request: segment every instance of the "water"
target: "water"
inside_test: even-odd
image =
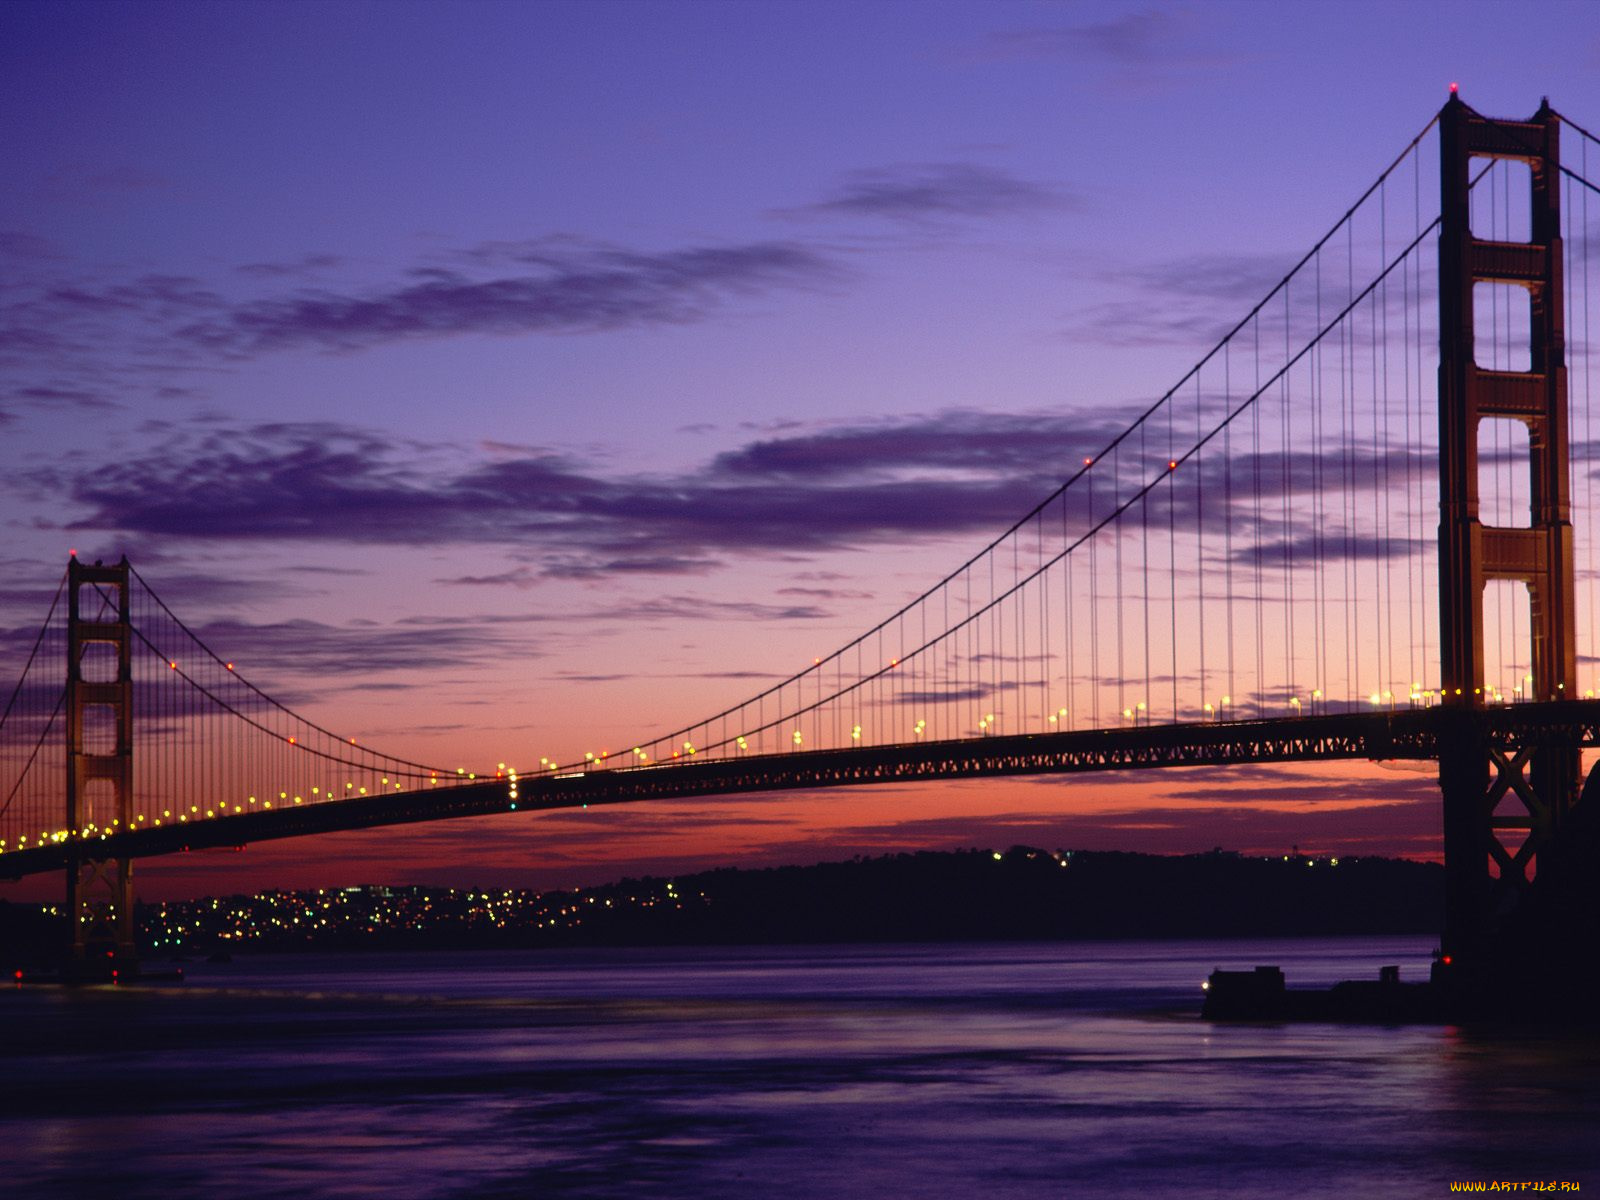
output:
[[[1451,1181],[1575,1182],[1600,1191],[1600,1038],[1453,1028],[1201,1023],[1198,984],[1212,968],[1282,964],[1292,984],[1330,983],[1398,962],[1406,979],[1425,976],[1429,945],[1420,939],[1324,939],[1308,941],[680,949],[263,958],[191,966],[182,988],[14,989],[0,993],[5,1047],[0,1054],[0,1172],[10,1196],[367,1198],[726,1197],[1416,1197],[1449,1194]]]

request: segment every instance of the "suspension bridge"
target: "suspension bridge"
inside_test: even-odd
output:
[[[1096,452],[1066,466],[1061,486],[946,576],[869,630],[753,696],[678,728],[537,763],[445,767],[383,753],[315,723],[257,687],[185,623],[129,563],[69,563],[0,722],[0,876],[65,872],[75,954],[132,959],[132,860],[176,851],[465,816],[677,797],[972,776],[1345,759],[1438,761],[1448,882],[1444,959],[1463,978],[1497,969],[1533,914],[1595,872],[1582,791],[1586,751],[1600,748],[1594,489],[1593,293],[1600,140],[1546,104],[1528,121],[1485,118],[1453,95],[1268,293],[1171,387]]]

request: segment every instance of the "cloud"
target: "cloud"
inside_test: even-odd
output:
[[[864,216],[916,222],[953,217],[978,218],[1078,207],[1077,197],[987,166],[959,162],[907,164],[853,172],[825,199],[800,207],[777,210],[777,215],[792,217]]]
[[[1297,351],[1343,308],[1351,296],[1350,280],[1358,293],[1388,266],[1376,243],[1358,245],[1353,263],[1343,253],[1309,261],[1295,274],[1286,291],[1275,290],[1300,260],[1301,253],[1228,252],[1187,255],[1145,264],[1119,263],[1095,274],[1109,298],[1077,312],[1066,323],[1063,331],[1068,340],[1132,347],[1174,345],[1200,348],[1214,345],[1259,303],[1272,296],[1257,330],[1245,325],[1234,351],[1278,365],[1273,348],[1285,345],[1285,319],[1289,325],[1289,341]],[[1361,302],[1352,325],[1361,329],[1359,340],[1375,348],[1383,341],[1366,336],[1365,323],[1375,309],[1388,315],[1383,327],[1391,347],[1397,351],[1407,340],[1432,347],[1438,341],[1432,318],[1437,285],[1429,271],[1419,281],[1405,268],[1390,273],[1387,283]],[[1402,235],[1382,250],[1392,256],[1406,244]]]
[[[1135,349],[1174,345],[1194,348],[1215,344],[1234,326],[1235,318],[1220,319],[1210,308],[1198,309],[1194,305],[1176,306],[1159,298],[1145,297],[1107,301],[1073,318],[1063,326],[1062,335],[1068,341]]]
[[[1421,558],[1438,544],[1433,540],[1388,533],[1378,536],[1370,533],[1352,532],[1334,527],[1300,531],[1290,538],[1257,542],[1234,552],[1233,561],[1240,564],[1275,568],[1319,561],[1380,561],[1391,559]]]
[[[348,260],[340,255],[324,254],[307,254],[289,262],[260,262],[239,265],[233,269],[239,275],[254,279],[267,280],[302,278],[313,276],[345,264]]]
[[[730,602],[690,596],[679,595],[655,597],[645,601],[595,610],[589,613],[577,614],[580,618],[615,620],[642,623],[664,620],[707,620],[719,622],[731,620],[769,621],[816,620],[831,615],[828,611],[814,605],[774,605],[752,602]]]
[[[276,664],[291,663],[297,679],[347,673],[355,666],[363,676],[396,671],[419,672],[474,663],[499,663],[512,649],[520,659],[539,656],[528,635],[527,622],[508,621],[505,617],[465,617],[442,620],[413,618],[388,624],[359,620],[340,625],[305,619],[260,623],[231,619],[212,620],[194,630],[204,644],[236,657],[243,675],[259,682],[250,663]],[[278,699],[288,701],[284,693],[274,692]]]
[[[33,407],[48,409],[69,408],[88,411],[114,411],[124,407],[98,394],[82,388],[37,385],[14,388],[7,395],[12,400]]]
[[[1193,773],[1178,786],[1164,792],[1168,800],[1214,802],[1242,805],[1266,804],[1273,805],[1293,804],[1313,808],[1325,805],[1380,804],[1436,804],[1440,800],[1435,765],[1418,762],[1409,770],[1391,769],[1372,774],[1321,771],[1307,765],[1249,764]]]
[[[237,663],[243,676],[268,687],[268,676],[286,670],[297,685],[313,683],[319,695],[337,689],[356,667],[359,688],[413,686],[423,673],[440,668],[530,660],[542,656],[540,641],[548,627],[540,615],[469,614],[446,617],[416,616],[390,622],[360,619],[337,623],[307,619],[260,622],[230,616],[190,624],[200,641]],[[281,571],[260,579],[193,573],[179,557],[160,575],[160,598],[181,612],[236,611],[268,600],[302,602],[317,591],[281,579]],[[15,665],[27,659],[56,585],[36,576],[37,586],[0,588],[0,610],[18,623],[0,626],[0,651]],[[160,657],[186,655],[188,642],[160,622],[144,625]],[[270,686],[277,700],[293,704],[306,695]],[[399,683],[374,682],[373,677],[403,672]],[[322,570],[290,568],[287,572],[319,575]],[[59,691],[60,675],[49,685]],[[55,617],[61,622],[65,600]],[[140,561],[148,569],[152,555]]]
[[[879,479],[947,472],[973,477],[1022,471],[1037,475],[1065,476],[1066,465],[1080,460],[1085,452],[1095,452],[1127,425],[1112,415],[1089,419],[1081,414],[1000,414],[953,410],[928,416],[757,440],[716,457],[712,470],[729,478],[810,479],[845,477]]]
[[[210,310],[224,304],[222,296],[195,277],[153,273],[122,283],[99,286],[78,284],[64,284],[50,288],[44,295],[44,303],[58,313],[106,314],[111,313],[136,314],[149,321],[160,322],[183,317],[197,310]]]
[[[584,580],[620,575],[703,575],[722,565],[719,560],[702,556],[689,556],[666,554],[652,554],[620,558],[587,560],[570,558],[550,559],[545,561],[541,574],[548,578]]]
[[[539,567],[521,565],[506,571],[488,575],[447,578],[436,581],[450,586],[511,587],[524,590],[534,587],[549,579],[589,580],[628,575],[702,575],[723,564],[718,560],[702,557],[685,557],[660,554],[630,558],[602,559],[581,559],[566,555],[541,556]]]
[[[529,589],[548,581],[708,575],[740,554],[797,554],[993,534],[1035,506],[1128,420],[1128,412],[1107,405],[1093,414],[987,414],[961,410],[758,438],[675,477],[605,474],[577,457],[531,448],[416,452],[416,447],[374,431],[329,423],[277,423],[168,432],[147,458],[43,467],[16,477],[36,494],[62,494],[80,510],[68,529],[155,541],[284,541],[401,546],[491,546],[505,557],[493,569],[441,579],[455,587]],[[1302,562],[1313,549],[1354,559],[1392,558],[1423,547],[1405,531],[1378,538],[1360,527],[1345,535],[1336,507],[1319,529],[1305,504],[1285,524],[1280,493],[1305,494],[1318,478],[1369,493],[1422,471],[1409,451],[1354,448],[1316,460],[1303,451],[1235,455],[1229,481],[1218,452],[1190,462],[1182,474],[1185,486],[1152,492],[1151,517],[1162,532],[1231,527],[1231,542],[1220,537],[1210,553],[1231,552],[1236,563]],[[1105,461],[1094,506],[1098,517],[1145,482],[1152,466],[1137,450]],[[798,615],[851,595],[836,588],[793,586],[781,593],[783,611]],[[1085,527],[1087,488],[1076,488],[1064,499],[1067,526]],[[1124,528],[1135,537],[1144,526],[1137,518]]]
[[[1047,494],[1062,466],[1095,436],[1094,423],[1063,417],[990,417],[960,412],[755,444],[679,478],[605,477],[566,457],[530,451],[516,457],[473,458],[450,469],[428,470],[413,463],[406,447],[375,432],[327,423],[267,424],[170,436],[150,458],[99,465],[65,476],[56,467],[31,476],[31,483],[65,488],[87,511],[71,527],[190,539],[268,539],[380,544],[499,543],[534,560],[542,577],[585,578],[617,573],[690,574],[713,568],[712,551],[807,551],[1001,527]],[[456,578],[461,585],[526,585],[536,576],[532,569]]]
[[[1223,301],[1238,307],[1240,316],[1278,284],[1298,260],[1279,255],[1234,253],[1226,254],[1209,253],[1184,256],[1119,272],[1107,281],[1127,282],[1179,296]]]
[[[769,241],[733,245],[697,246],[652,254],[607,246],[544,252],[520,264],[520,272],[480,277],[441,267],[412,270],[407,281],[357,295],[320,289],[226,306],[214,314],[176,329],[178,338],[212,350],[241,355],[305,345],[340,351],[415,338],[469,334],[573,333],[698,320],[732,296],[820,286],[840,278],[841,268],[815,250],[794,242]]]
[[[935,691],[927,690],[913,690],[896,693],[893,703],[908,706],[920,706],[968,701],[986,700],[1001,692],[1015,690],[1015,684],[1004,684],[997,688],[981,685],[966,687],[952,687]]]
[[[10,382],[45,388],[126,392],[131,381],[147,374],[187,370],[199,365],[195,348],[172,341],[171,329],[224,306],[224,297],[197,277],[155,273],[114,281],[83,276],[58,263],[37,257],[19,262],[9,272],[0,272],[0,363]]]
[[[439,499],[388,461],[400,450],[379,435],[326,424],[260,425],[236,431],[206,433],[173,441],[159,456],[100,468],[78,479],[74,489],[77,500],[101,511],[75,527],[194,538],[241,537],[392,542],[435,540],[440,530],[414,537],[410,525],[438,517]],[[355,538],[358,525],[367,527]]]
[[[1184,11],[1150,10],[1122,15],[1109,20],[1079,25],[1042,26],[990,32],[979,45],[976,56],[987,61],[1044,61],[1061,59],[1105,68],[1125,82],[1148,84],[1164,73],[1201,69],[1214,70],[1237,65],[1242,57],[1206,49],[1200,43],[1207,30]]]
[[[875,593],[869,591],[825,588],[787,587],[777,589],[775,595],[786,596],[799,596],[822,600],[853,600],[872,599]]]
[[[280,262],[246,262],[209,279],[167,272],[136,275],[86,268],[33,234],[0,231],[0,370],[12,385],[100,394],[127,394],[131,383],[144,377],[156,393],[173,399],[173,381],[198,372],[228,371],[238,362],[281,350],[351,351],[407,341],[470,335],[565,335],[703,321],[739,300],[836,287],[850,274],[835,253],[788,239],[690,244],[656,251],[562,237],[475,246],[431,255],[385,281],[335,283],[329,277],[350,263],[330,254],[311,254]],[[4,409],[12,418],[27,414],[14,402]]]
[[[1076,26],[1039,27],[990,33],[985,42],[996,57],[1043,58],[1066,57],[1100,59],[1126,65],[1139,65],[1168,55],[1173,34],[1173,20],[1166,13],[1148,12],[1127,14],[1108,21]]]

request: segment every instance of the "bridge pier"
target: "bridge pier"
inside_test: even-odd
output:
[[[1483,713],[1460,709],[1440,713],[1439,743],[1447,876],[1446,924],[1433,980],[1440,986],[1444,1015],[1453,1019],[1483,1017],[1534,1020],[1594,1016],[1600,979],[1600,961],[1594,953],[1600,918],[1600,766],[1591,772],[1579,798],[1576,790],[1578,751],[1570,728],[1559,724],[1522,733],[1515,741],[1492,737]],[[1523,835],[1521,845],[1506,846],[1507,833]]]

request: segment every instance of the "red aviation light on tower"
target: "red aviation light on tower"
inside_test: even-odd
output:
[[[1459,86],[1457,82],[1452,81],[1449,85],[1449,93],[1453,96],[1457,95],[1459,90]]]

